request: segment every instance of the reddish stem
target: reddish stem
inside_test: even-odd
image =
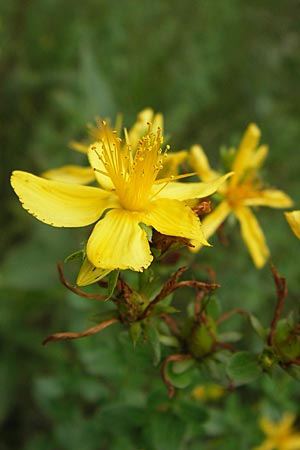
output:
[[[276,328],[278,322],[280,317],[285,299],[287,295],[287,283],[285,278],[280,276],[275,266],[271,262],[270,266],[274,279],[276,287],[277,297],[277,304],[275,310],[274,316],[271,324],[270,331],[268,338],[268,343],[271,347],[273,345]]]
[[[43,345],[47,344],[47,343],[59,340],[71,339],[75,339],[85,337],[92,335],[113,324],[114,323],[121,322],[119,318],[115,318],[108,320],[97,325],[82,332],[66,332],[56,333],[49,336],[42,341]]]
[[[168,394],[169,398],[172,398],[175,392],[175,389],[173,385],[166,375],[166,367],[169,362],[176,361],[184,361],[191,358],[193,356],[190,354],[183,355],[179,354],[173,354],[166,358],[163,362],[161,368],[161,374],[164,382],[168,389]]]
[[[79,289],[75,286],[71,285],[66,279],[63,273],[62,264],[60,260],[57,265],[58,270],[59,278],[62,284],[68,289],[74,293],[84,298],[91,299],[100,300],[104,300],[108,297],[107,296],[98,294],[89,294]]]

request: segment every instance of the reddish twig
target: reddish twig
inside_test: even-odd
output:
[[[199,289],[206,291],[212,291],[217,289],[220,288],[220,284],[216,283],[207,283],[199,281],[193,280],[185,280],[187,281],[183,281],[179,282],[176,284],[171,292],[172,292],[182,287],[198,288]]]
[[[50,342],[57,341],[57,340],[74,339],[85,337],[92,335],[113,324],[114,323],[120,322],[122,321],[118,318],[115,318],[108,320],[101,323],[97,325],[82,332],[66,332],[56,333],[49,336],[43,340],[42,344],[44,345]]]
[[[182,273],[187,270],[187,267],[181,267],[174,273],[164,285],[160,292],[159,293],[147,306],[143,312],[140,317],[140,321],[141,320],[148,316],[155,305],[166,297],[171,293],[173,292],[175,284],[177,280]]]
[[[169,328],[170,332],[175,336],[177,337],[179,336],[179,332],[178,325],[177,321],[168,315],[166,314],[160,314],[160,316],[158,317],[162,318]]]
[[[202,290],[197,293],[194,305],[194,310],[195,316],[199,315],[201,312],[201,303],[206,293],[204,290]]]
[[[271,347],[273,345],[276,327],[280,317],[285,299],[287,295],[287,283],[285,278],[280,276],[275,266],[271,262],[270,267],[272,272],[276,287],[277,297],[277,304],[275,310],[274,316],[271,324],[270,331],[268,338],[268,343]]]
[[[175,392],[175,389],[173,385],[166,375],[166,367],[169,362],[174,361],[184,361],[193,357],[192,356],[191,354],[181,355],[183,354],[173,354],[166,358],[163,362],[161,368],[161,372],[162,378],[164,382],[168,389],[168,394],[169,398],[172,398]]]
[[[231,353],[235,353],[236,351],[236,349],[231,344],[223,342],[218,342],[218,341],[214,344],[214,348],[215,350],[220,349],[224,349],[230,351]]]
[[[237,308],[234,309],[225,313],[216,320],[216,324],[219,324],[233,316],[233,315],[238,314],[242,315],[242,316],[247,318],[248,316],[248,315],[244,310]]]
[[[178,269],[176,273],[167,281],[160,292],[148,305],[145,309],[140,317],[140,321],[141,320],[148,316],[156,304],[172,293],[176,290],[183,287],[190,287],[205,291],[211,291],[216,289],[220,287],[220,285],[215,283],[207,283],[199,281],[193,280],[189,280],[181,281],[177,283],[176,282],[180,275],[188,268],[183,267]]]
[[[62,264],[60,260],[57,265],[58,270],[59,278],[62,284],[68,289],[74,293],[84,298],[90,299],[101,300],[106,300],[107,296],[99,294],[89,294],[72,285],[66,279],[63,273]]]

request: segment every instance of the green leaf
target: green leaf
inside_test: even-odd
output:
[[[235,342],[239,341],[242,337],[242,334],[238,332],[232,331],[226,331],[228,332],[219,333],[218,336],[218,341],[221,342],[227,342],[227,343],[231,342]]]
[[[235,353],[230,359],[227,366],[227,373],[234,383],[235,385],[239,385],[246,384],[253,381],[261,375],[262,371],[258,363],[257,356],[249,352],[241,351],[242,352]]]
[[[201,403],[197,403],[194,401],[190,401],[185,399],[181,399],[183,400],[178,401],[178,408],[177,413],[183,421],[190,423],[197,423],[198,426],[201,422],[202,422],[206,421],[208,417],[208,413],[207,408],[200,404]]]
[[[142,326],[141,322],[135,322],[131,324],[129,330],[130,335],[133,342],[133,346],[135,347],[139,340],[142,332]]]
[[[161,314],[171,314],[178,313],[181,311],[173,306],[158,304],[153,309],[151,315],[157,316]]]
[[[284,370],[292,377],[298,381],[300,381],[300,366],[298,365],[292,364],[288,366],[284,369]]]
[[[175,374],[179,374],[183,373],[193,366],[194,366],[196,362],[195,359],[192,358],[181,361],[174,361],[172,367],[172,372]]]
[[[82,262],[85,256],[85,251],[83,250],[79,250],[75,252],[74,252],[67,256],[64,260],[65,263],[75,260],[80,259]]]
[[[171,362],[167,364],[166,369],[166,373],[167,377],[175,388],[181,388],[181,389],[185,388],[191,384],[193,379],[194,371],[194,367],[187,368],[184,372],[180,373],[176,373],[173,369],[174,362]]]
[[[219,300],[215,295],[212,295],[208,297],[208,299],[206,309],[207,314],[213,318],[215,320],[217,320],[220,316],[222,311],[221,304]]]
[[[139,223],[139,226],[146,232],[147,240],[150,242],[152,242],[152,236],[153,232],[152,231],[152,227],[148,226],[143,223]]]
[[[248,319],[252,327],[259,337],[265,342],[267,338],[267,331],[263,326],[259,320],[255,315],[249,313],[248,315]]]
[[[182,442],[186,425],[173,413],[169,411],[165,412],[159,412],[151,416],[146,428],[145,429],[146,437],[150,440],[148,448],[154,450],[160,450],[173,449],[171,450],[182,448],[181,443]]]
[[[145,334],[148,340],[151,349],[153,360],[153,365],[156,366],[158,365],[161,359],[161,353],[160,336],[154,322],[148,324],[145,330]]]
[[[119,274],[119,270],[114,270],[108,274],[108,298],[107,296],[106,300],[109,300],[113,294],[114,290],[116,286]]]

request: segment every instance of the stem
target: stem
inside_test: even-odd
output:
[[[122,321],[118,318],[113,318],[99,324],[82,332],[66,332],[56,333],[49,336],[43,340],[42,344],[45,345],[50,342],[57,341],[57,340],[74,339],[85,337],[92,335],[113,324],[114,323],[120,322]]]
[[[167,387],[169,392],[168,393],[169,398],[172,398],[175,392],[175,389],[173,385],[166,375],[166,367],[169,362],[174,361],[184,361],[193,357],[192,356],[191,354],[182,355],[180,354],[173,354],[166,358],[163,362],[161,368],[161,373],[163,380]]]
[[[97,294],[89,294],[70,284],[66,279],[63,273],[62,264],[60,260],[57,265],[58,270],[59,278],[62,284],[68,289],[74,293],[82,297],[90,299],[101,300],[106,300],[108,296]]]
[[[274,279],[276,287],[277,297],[277,304],[275,310],[273,319],[271,325],[270,332],[268,338],[268,343],[271,347],[273,345],[276,328],[278,322],[280,317],[285,299],[287,295],[287,283],[285,278],[280,276],[278,272],[273,263],[271,263],[270,266]]]
[[[242,316],[247,318],[248,316],[248,315],[244,310],[237,308],[234,309],[225,313],[220,317],[216,320],[216,324],[219,324],[233,316],[233,315],[238,314],[242,315]]]

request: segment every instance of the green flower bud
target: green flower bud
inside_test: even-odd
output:
[[[299,358],[300,356],[300,335],[296,331],[294,325],[289,324],[286,320],[283,320],[278,323],[275,333],[273,347],[281,362],[287,363]]]
[[[201,322],[195,322],[193,318],[187,321],[183,328],[182,333],[183,336],[187,345],[188,350],[197,360],[207,355],[212,352],[216,339],[217,327],[215,321],[211,317],[207,316]]]

